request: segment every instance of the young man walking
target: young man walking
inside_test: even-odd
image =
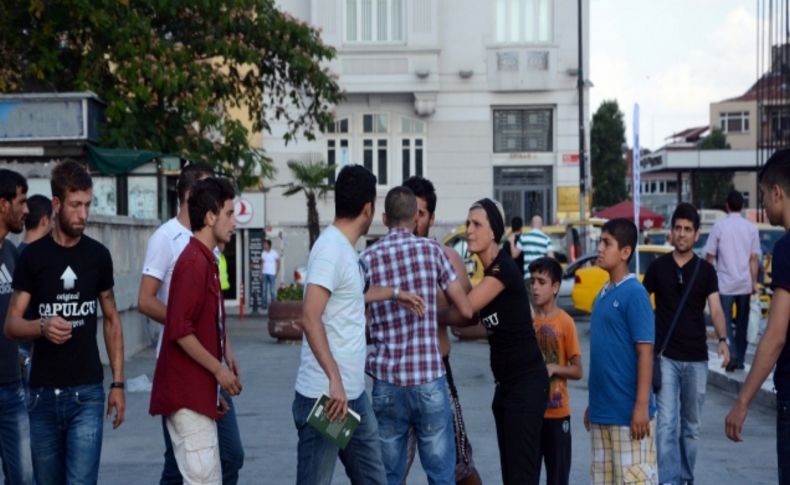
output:
[[[263,306],[265,310],[272,302],[276,301],[276,279],[280,269],[280,257],[278,252],[272,248],[272,242],[269,238],[264,241],[264,248],[261,257],[262,264],[263,288]]]
[[[227,339],[225,320],[224,301],[220,288],[217,259],[213,251],[216,245],[229,242],[235,228],[233,209],[234,190],[228,180],[211,177],[198,182],[191,192],[189,199],[190,222],[194,235],[180,255],[173,271],[162,345],[156,368],[151,396],[150,414],[164,416],[179,471],[187,484],[221,484],[220,450],[216,421],[228,411],[227,403],[219,396],[220,386],[228,395],[238,395],[241,389],[238,374],[224,364]]]
[[[297,468],[297,484],[321,485],[331,483],[336,460],[340,456],[352,484],[376,485],[386,483],[386,474],[382,461],[377,422],[365,390],[366,328],[365,302],[394,299],[420,314],[423,304],[422,298],[405,291],[395,292],[394,288],[367,288],[365,270],[354,247],[359,238],[368,232],[375,211],[376,179],[370,171],[359,165],[348,165],[339,172],[335,186],[335,220],[322,233],[311,250],[308,262],[303,309],[304,334],[300,366],[297,374],[292,412],[298,433]],[[323,393],[328,395],[327,415],[332,420],[344,418],[350,408],[361,416],[361,421],[345,449],[341,450],[307,423],[313,404]]]
[[[777,415],[776,435],[777,443],[778,485],[790,485],[790,343],[790,250],[790,234],[786,234],[774,245],[772,268],[772,285],[773,293],[765,332],[759,343],[751,368],[736,400],[725,420],[725,430],[727,437],[736,442],[742,441],[742,432],[749,404],[773,368],[776,393]],[[784,226],[785,230],[790,230],[790,149],[783,149],[775,152],[765,164],[759,175],[759,184],[767,217],[771,224]]]
[[[0,335],[0,455],[5,483],[18,484],[31,484],[33,479],[32,465],[30,455],[29,424],[26,409],[25,389],[20,371],[18,345],[4,335]],[[22,175],[10,170],[0,169],[0,325],[4,326],[9,303],[13,292],[12,281],[18,257],[17,248],[7,238],[9,233],[19,234],[22,230],[25,217],[28,211],[26,203],[27,183]]]
[[[447,381],[438,345],[437,328],[437,293],[440,287],[466,318],[472,318],[473,312],[463,287],[457,280],[454,270],[438,242],[413,235],[417,210],[416,196],[408,187],[391,188],[385,199],[384,223],[389,229],[388,234],[366,250],[361,257],[367,268],[373,285],[395,288],[396,294],[403,290],[415,292],[427,302],[423,316],[411,315],[393,301],[373,303],[370,308],[372,318],[370,328],[374,349],[367,359],[367,373],[375,379],[372,393],[373,409],[379,423],[383,459],[389,485],[398,485],[405,479],[408,431],[413,427],[417,438],[421,462],[430,483],[454,484],[456,459],[452,418]]]
[[[188,200],[192,190],[199,181],[214,175],[211,166],[200,163],[193,163],[183,168],[176,184],[179,200],[179,210],[177,216],[169,220],[157,229],[149,240],[144,263],[138,298],[138,308],[141,313],[161,324],[165,324],[171,280],[177,260],[192,237]],[[234,404],[230,396],[222,390],[219,397],[227,404],[227,411],[217,422],[223,482],[224,485],[234,485],[238,482],[239,470],[243,467],[244,456]],[[164,466],[160,480],[160,485],[179,485],[184,481],[177,465],[166,423],[166,418],[162,417],[163,438],[165,443]],[[238,375],[240,370],[229,340],[225,352],[225,358],[230,368]],[[157,346],[159,350],[164,334],[162,330]]]
[[[102,443],[104,404],[103,371],[96,339],[98,302],[103,314],[103,334],[112,374],[106,413],[108,417],[115,410],[113,428],[117,428],[123,423],[125,407],[123,364],[124,360],[122,327],[115,303],[112,258],[107,248],[84,234],[92,198],[92,180],[86,169],[76,161],[68,160],[56,166],[50,176],[55,224],[51,233],[28,246],[22,254],[14,276],[14,288],[5,329],[7,336],[21,341],[33,340],[33,357],[28,406],[34,475],[37,483],[97,483]],[[26,320],[24,315],[28,306],[37,310],[36,319]]]
[[[647,269],[643,283],[647,291],[655,296],[656,348],[663,351],[660,359],[661,373],[661,387],[656,392],[657,416],[657,451],[659,479],[660,484],[682,485],[695,482],[694,469],[701,431],[702,409],[705,397],[708,371],[708,346],[704,311],[707,303],[719,339],[718,354],[723,358],[722,367],[729,363],[729,350],[727,344],[724,316],[718,293],[717,275],[712,265],[693,254],[693,246],[699,236],[700,218],[695,206],[687,203],[680,203],[671,217],[671,235],[674,247],[673,252],[659,257]]]

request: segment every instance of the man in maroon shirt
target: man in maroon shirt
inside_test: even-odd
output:
[[[235,228],[233,209],[234,192],[229,180],[210,177],[199,182],[191,192],[188,202],[191,228],[194,235],[180,256],[174,269],[169,294],[163,341],[155,372],[149,412],[153,415],[164,415],[179,469],[186,483],[221,484],[221,471],[216,421],[226,411],[220,408],[219,386],[232,396],[238,395],[241,390],[239,379],[223,362],[226,337],[224,305],[218,275],[217,259],[211,250],[221,243],[229,242]]]

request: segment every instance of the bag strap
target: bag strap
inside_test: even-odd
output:
[[[659,353],[659,355],[663,354],[669,342],[671,336],[679,320],[680,315],[694,283],[700,267],[702,259],[698,257],[694,270],[677,308],[668,332],[665,338]]]

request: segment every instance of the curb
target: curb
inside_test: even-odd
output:
[[[733,395],[737,395],[741,388],[750,369],[750,365],[747,363],[744,370],[739,370],[729,374],[719,367],[719,358],[714,352],[709,352],[708,371],[708,384]],[[771,374],[761,386],[754,398],[753,402],[772,409],[776,409],[776,398],[773,388],[773,374]]]

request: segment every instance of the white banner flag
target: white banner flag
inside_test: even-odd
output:
[[[634,106],[633,115],[633,159],[632,172],[633,176],[632,184],[634,215],[634,223],[637,228],[637,241],[639,241],[639,233],[640,227],[639,216],[641,201],[640,189],[641,185],[640,180],[640,153],[639,130],[639,106],[637,102]],[[639,254],[637,248],[636,253],[636,270],[637,276],[640,272],[639,265]]]

